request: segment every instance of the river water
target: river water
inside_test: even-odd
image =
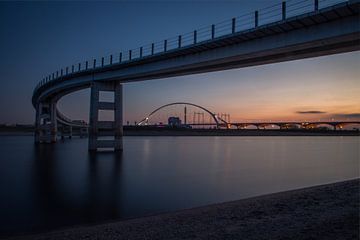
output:
[[[245,198],[270,193],[345,180],[359,177],[360,147],[360,137],[208,137],[124,137],[124,153],[116,154],[107,152],[94,154],[89,154],[87,150],[87,139],[76,138],[55,144],[35,146],[31,136],[17,137],[1,136],[0,144],[0,236],[13,235],[53,230],[70,226],[91,224],[155,214]]]

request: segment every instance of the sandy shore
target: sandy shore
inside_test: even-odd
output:
[[[163,239],[167,240],[184,239],[293,239],[359,239],[359,205],[360,179],[290,191],[230,202],[153,216],[93,226],[85,226],[38,235],[14,238],[11,239],[118,239]]]

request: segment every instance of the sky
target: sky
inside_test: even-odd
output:
[[[34,123],[35,113],[31,101],[32,92],[36,84],[45,76],[61,68],[78,62],[111,54],[175,36],[268,6],[281,1],[256,0],[220,1],[173,1],[70,2],[0,2],[0,123]],[[360,120],[360,51],[330,56],[216,72],[132,83],[124,84],[124,121],[138,121],[159,106],[172,102],[182,101],[198,104],[216,113],[230,113],[232,121],[265,120],[312,120],[327,119]],[[84,90],[67,95],[59,101],[59,109],[70,118],[88,120],[89,104],[89,90]]]

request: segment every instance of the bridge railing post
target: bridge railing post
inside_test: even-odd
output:
[[[197,31],[195,30],[193,34],[194,40],[193,38],[193,43],[196,44],[197,42]]]
[[[129,60],[133,59],[132,58],[132,50],[129,50]]]
[[[164,52],[168,51],[167,50],[167,40],[164,40]]]
[[[319,0],[314,0],[314,11],[318,11],[319,7]]]
[[[236,33],[235,32],[236,26],[236,18],[232,18],[232,34]]]
[[[78,71],[82,70],[81,69],[81,63],[79,63],[78,66]]]
[[[85,65],[85,69],[88,70],[88,61],[86,61]]]
[[[154,53],[154,43],[152,43],[151,46],[151,55],[155,54]]]
[[[93,68],[96,68],[96,59],[94,59],[93,62]]]
[[[101,61],[101,65],[103,68],[104,64],[104,57],[102,57]]]
[[[180,34],[178,37],[178,48],[182,48],[181,47],[182,36]]]
[[[140,55],[139,53],[141,59],[143,56],[143,47],[140,47],[140,51],[139,49],[140,53]]]
[[[258,17],[258,11],[255,11],[254,16],[254,21],[255,25],[254,23],[256,29],[257,26],[258,28],[258,22],[259,24]]]
[[[284,0],[282,3],[282,20],[286,20],[286,3]]]
[[[211,39],[214,39],[215,37],[215,26],[213,23],[211,26]]]
[[[120,52],[119,55],[119,63],[123,62],[122,61],[122,52]]]
[[[113,63],[113,55],[110,55],[110,65],[114,64]]]

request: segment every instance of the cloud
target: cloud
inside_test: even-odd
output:
[[[333,114],[332,116],[335,118],[360,118],[360,113],[351,113],[347,114],[341,113],[337,113],[339,114]]]
[[[295,113],[300,114],[323,114],[327,113],[323,111],[313,110],[311,111],[298,111]]]

